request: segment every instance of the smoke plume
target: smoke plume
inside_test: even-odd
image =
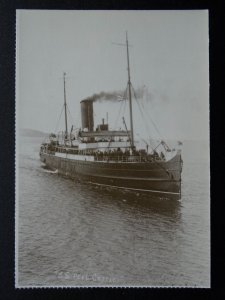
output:
[[[119,91],[110,92],[106,92],[102,91],[102,92],[95,94],[81,101],[81,102],[86,101],[96,102],[107,101],[118,101],[123,98],[123,93]]]
[[[81,101],[81,102],[85,101],[98,102],[107,101],[111,101],[116,102],[124,100],[128,98],[128,92],[127,90],[125,91],[121,91],[105,92],[103,91],[99,93],[95,94]],[[144,97],[145,91],[145,86],[141,87],[140,87],[135,90],[133,89],[131,89],[132,96],[136,97],[137,99],[141,99]]]

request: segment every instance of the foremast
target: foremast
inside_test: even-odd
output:
[[[128,80],[128,95],[129,103],[130,121],[130,129],[131,133],[130,137],[131,141],[131,151],[133,151],[135,147],[134,145],[134,141],[133,124],[132,106],[131,83],[130,76],[130,70],[129,53],[128,35],[127,31],[126,34],[126,39],[127,57],[127,62]]]
[[[66,91],[65,80],[66,74],[64,71],[63,75],[64,89],[64,103],[65,119],[65,143],[68,138],[68,131],[67,116],[67,110],[66,95]]]

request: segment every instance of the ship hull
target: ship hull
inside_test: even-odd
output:
[[[120,189],[126,189],[137,192],[144,193],[150,193],[157,196],[161,196],[167,198],[172,198],[179,199],[181,195],[181,176],[182,162],[180,153],[176,155],[169,161],[150,162],[124,162],[126,163],[110,162],[87,161],[63,158],[50,154],[44,153],[40,153],[41,161],[45,163],[47,167],[54,170],[58,169],[58,174],[73,178],[79,179],[86,182],[108,187]]]

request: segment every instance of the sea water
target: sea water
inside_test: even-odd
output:
[[[210,287],[210,206],[209,183],[209,163],[203,149],[190,142],[183,145],[184,161],[182,176],[182,196],[180,201],[175,201],[159,199],[119,190],[102,188],[86,183],[76,181],[62,177],[57,173],[46,169],[39,159],[40,138],[20,137],[17,147],[17,176],[16,221],[16,283],[18,287],[45,286],[178,286]]]

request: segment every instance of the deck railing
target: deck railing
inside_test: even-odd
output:
[[[96,155],[90,155],[94,157],[94,161],[103,162],[155,162],[153,161],[157,162],[164,161],[164,159],[157,157],[142,155],[133,156],[125,155],[115,155],[111,156],[105,155],[98,155],[94,154]],[[45,149],[41,152],[44,153],[52,155],[55,155],[56,152]],[[73,154],[75,159],[76,155],[76,154]],[[87,156],[89,154],[84,154],[84,156]],[[67,153],[65,154],[69,154],[71,153]]]
[[[95,161],[104,162],[149,162],[158,161],[162,161],[162,159],[161,158],[157,158],[142,156],[95,156],[94,159]]]

